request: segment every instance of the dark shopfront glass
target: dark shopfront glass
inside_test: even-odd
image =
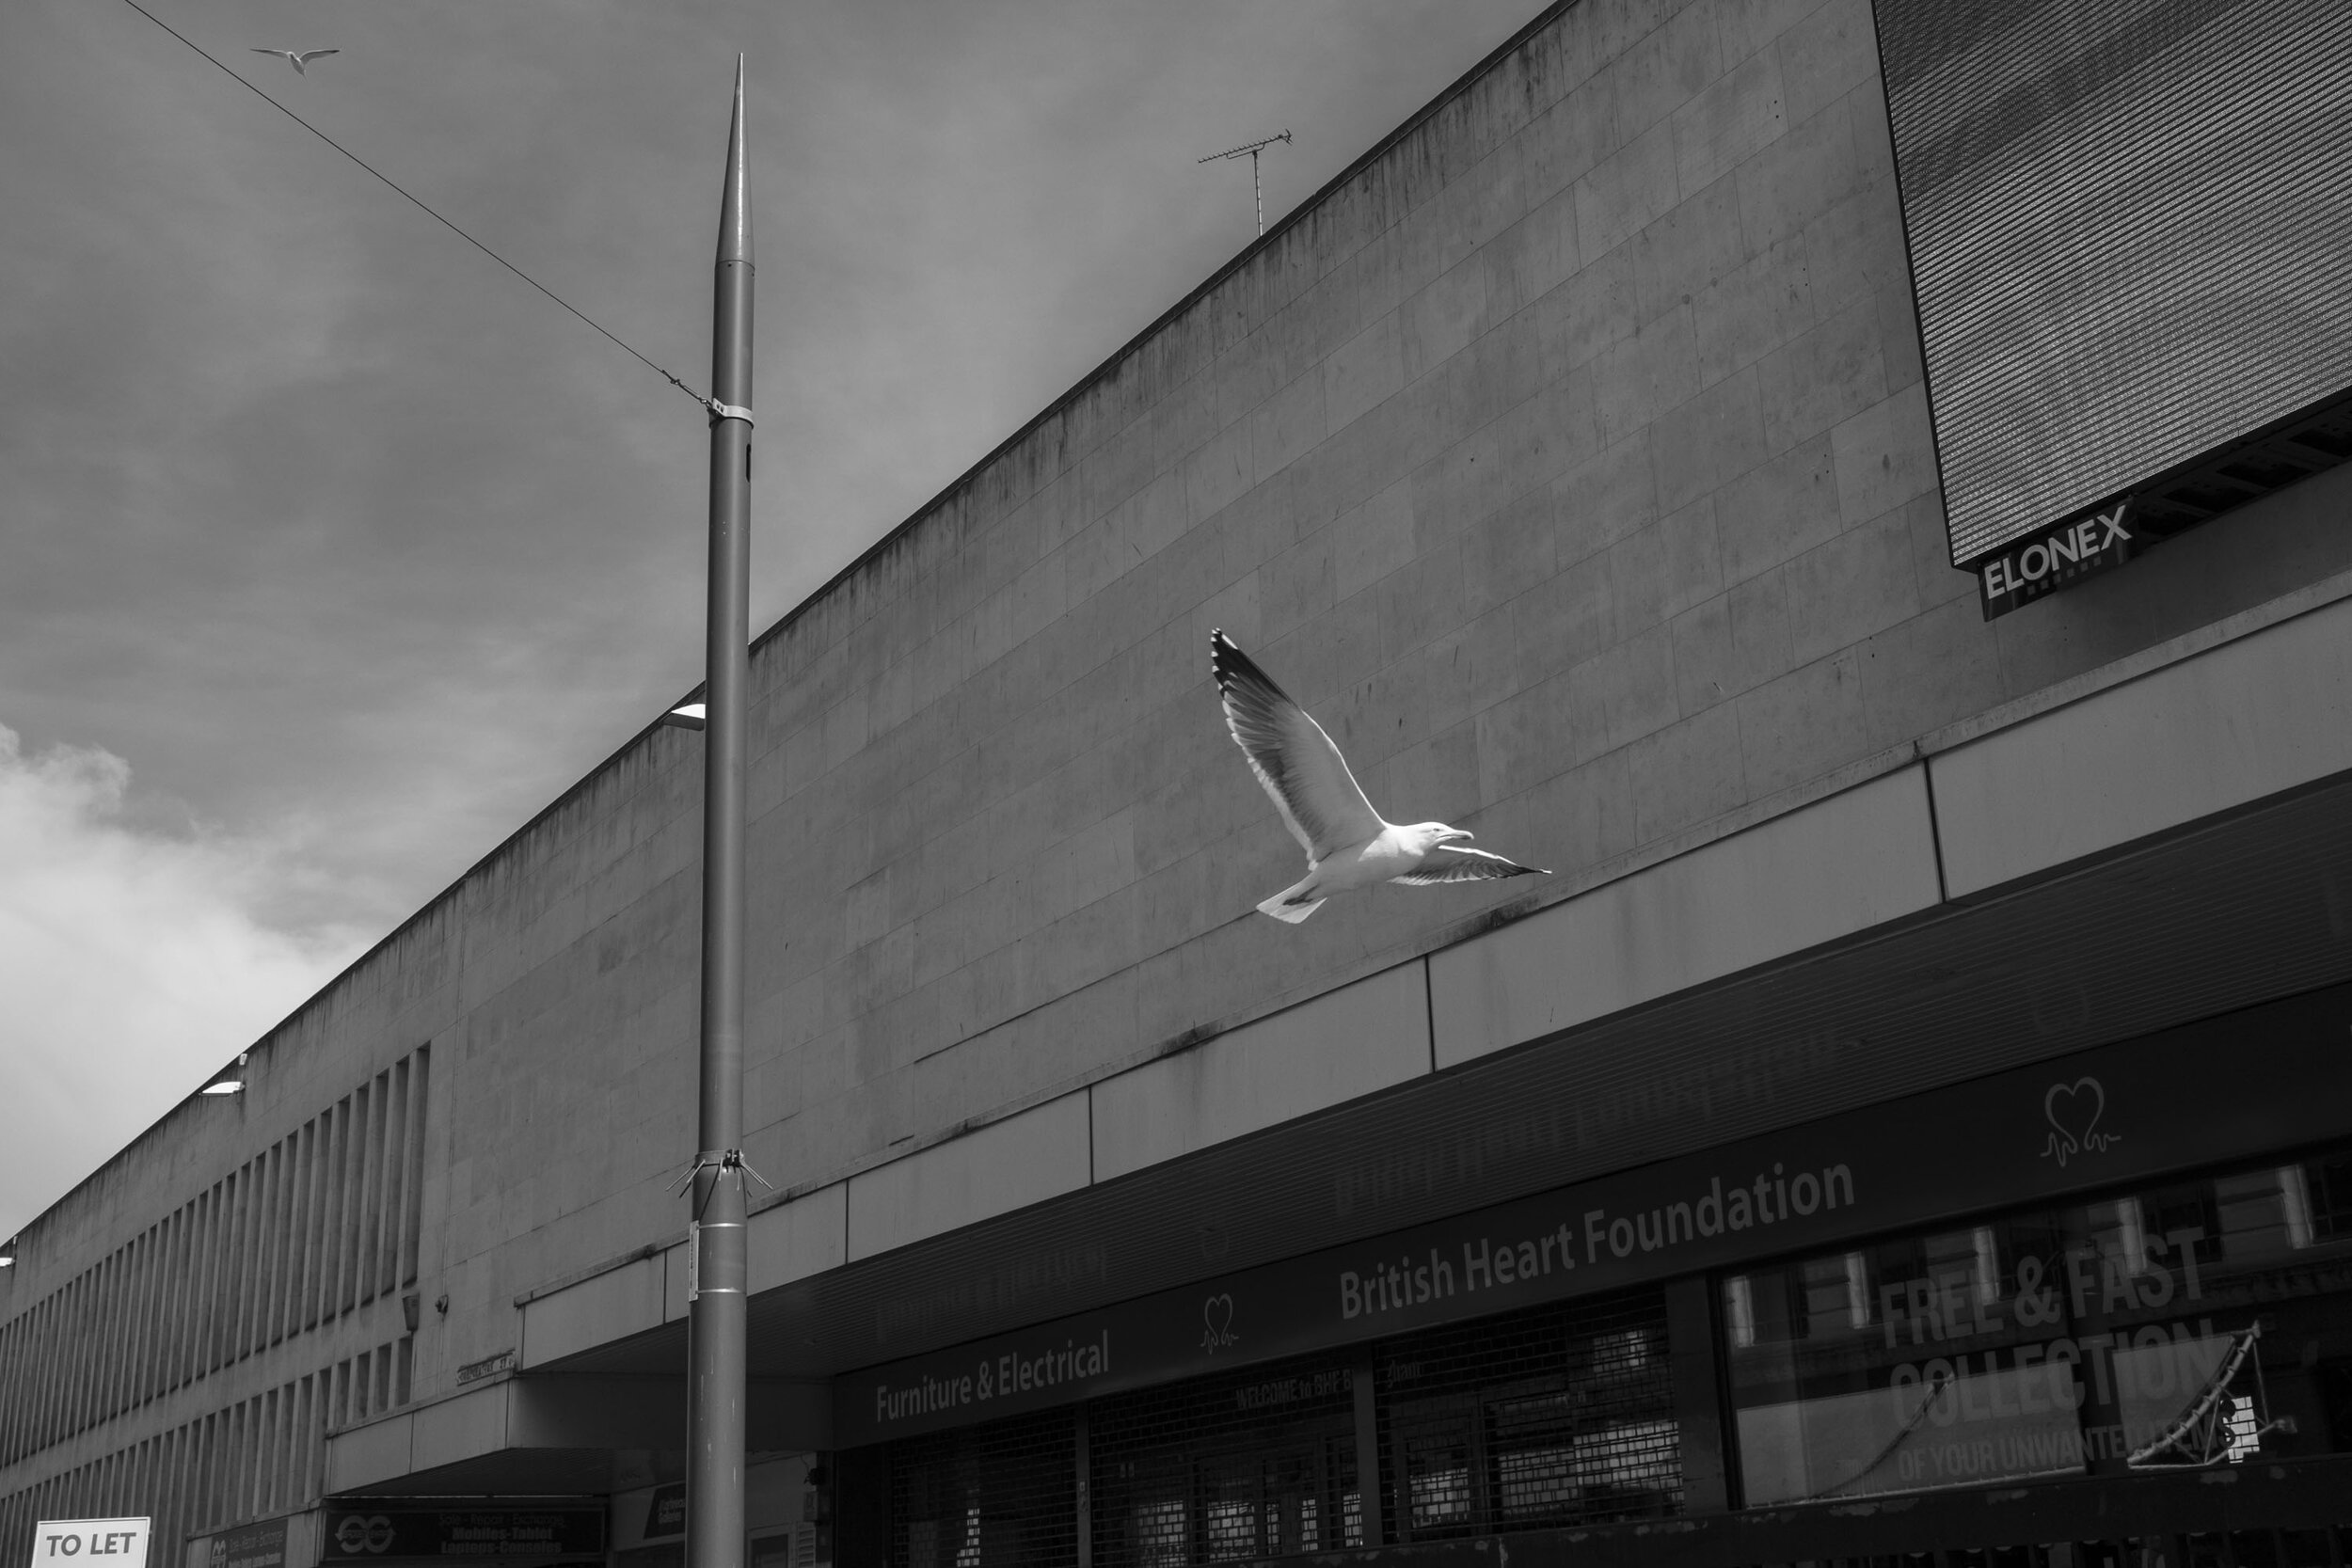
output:
[[[1749,1506],[2090,1473],[2110,1474],[2352,1449],[2352,1146],[2322,1153],[1886,1240],[1730,1276],[1723,1282],[1722,1316],[1743,1497]]]
[[[1661,1294],[1650,1290],[1543,1307],[1406,1335],[1359,1350],[1281,1362],[1096,1401],[1089,1408],[1096,1568],[1158,1568],[1325,1552],[1366,1545],[1367,1471],[1391,1544],[1665,1515],[1681,1511],[1683,1476]],[[1378,1465],[1359,1464],[1356,1379],[1372,1370]]]
[[[1354,1380],[1346,1365],[1326,1356],[1266,1366],[1096,1402],[1089,1410],[1095,1503],[1095,1561],[1102,1568],[1153,1568],[1328,1551],[1365,1544],[1354,1429]]]
[[[1391,1490],[1390,1514],[1400,1540],[1411,1541],[1668,1515],[1682,1510],[1682,1471],[1662,1297],[1648,1289],[1427,1330],[1383,1343],[1377,1363]]]
[[[1076,1561],[1075,1428],[1068,1411],[1057,1411],[903,1441],[894,1449],[890,1469],[893,1547],[889,1561],[898,1568],[1034,1568]]]

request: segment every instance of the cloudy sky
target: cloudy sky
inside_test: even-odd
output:
[[[0,1238],[40,1211],[698,680],[705,422],[681,395],[118,0],[9,0],[0,7]],[[1269,214],[1285,213],[1532,17],[1539,0],[144,0],[153,11],[651,357],[698,384],[707,379],[710,263],[734,54],[748,54],[760,276],[753,619],[764,628],[1216,268],[1252,236],[1247,166],[1195,158],[1288,127],[1297,138],[1264,160]],[[342,50],[298,75],[251,46]]]

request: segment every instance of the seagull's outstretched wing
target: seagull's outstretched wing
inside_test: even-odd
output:
[[[322,56],[340,53],[339,49],[330,48],[302,52],[298,56],[296,62],[298,66]]]
[[[293,58],[292,53],[288,51],[253,46],[249,52],[268,54],[274,56],[290,60]]]
[[[1521,875],[1549,875],[1546,871],[1523,865],[1498,855],[1449,844],[1433,849],[1421,867],[1390,879],[1395,882],[1411,885],[1428,885],[1476,880],[1505,879]]]
[[[1321,727],[1280,689],[1247,655],[1217,630],[1212,633],[1213,667],[1231,733],[1311,863],[1375,836],[1387,826],[1369,803],[1340,752]]]

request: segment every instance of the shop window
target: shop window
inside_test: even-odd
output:
[[[890,1457],[894,1562],[914,1568],[1073,1568],[1076,1561],[1075,1424],[1073,1416],[1065,1410],[894,1444]]]
[[[794,1548],[795,1532],[787,1528],[765,1532],[750,1537],[747,1555],[749,1568],[797,1568]]]
[[[1364,1544],[1354,1433],[1354,1384],[1348,1369],[1327,1356],[1263,1367],[1096,1402],[1089,1410],[1095,1515],[1094,1559],[1100,1568],[1166,1568],[1322,1552]]]
[[[1131,1504],[1129,1560],[1138,1568],[1176,1568],[1190,1561],[1189,1519],[1190,1511],[1183,1495],[1170,1495]]]
[[[2122,1473],[2344,1449],[2343,1331],[2352,1317],[2352,1150],[2280,1162],[1910,1235],[1741,1273],[1722,1281],[1721,1313],[1743,1497],[1752,1506],[2087,1473]]]
[[[1497,1454],[1497,1513],[1505,1521],[1550,1517],[1571,1506],[1581,1470],[1578,1457],[1574,1402],[1566,1392],[1551,1391],[1521,1399],[1500,1399],[1491,1404],[1488,1418],[1495,1429]]]
[[[1379,1366],[1398,1535],[1407,1541],[1662,1515],[1681,1507],[1679,1429],[1674,1416],[1662,1303],[1656,1291],[1569,1304],[1411,1335],[1383,1347]]]
[[[1407,1539],[1422,1539],[1470,1532],[1476,1525],[1473,1486],[1475,1405],[1463,1401],[1448,1399],[1410,1402],[1399,1411],[1397,1446],[1401,1449]]]

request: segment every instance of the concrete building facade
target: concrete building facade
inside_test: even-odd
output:
[[[751,1219],[755,1565],[1159,1564],[1372,1548],[1743,1564],[1948,1549],[2342,1562],[2352,1494],[2352,472],[2326,455],[2237,489],[2157,549],[1991,619],[1980,576],[1952,563],[1880,34],[1867,0],[1582,0],[1552,8],[760,640],[754,650],[747,1159],[771,1183]],[[193,1097],[25,1230],[0,1282],[0,1554],[26,1552],[37,1519],[146,1514],[191,1568],[453,1556],[650,1568],[676,1560],[684,1441],[684,1168],[691,1158],[700,738],[652,725],[249,1051],[241,1094]],[[1321,721],[1389,816],[1456,822],[1549,879],[1349,895],[1293,927],[1248,911],[1298,875],[1296,850],[1227,736],[1208,671],[1209,630],[1223,627]]]

